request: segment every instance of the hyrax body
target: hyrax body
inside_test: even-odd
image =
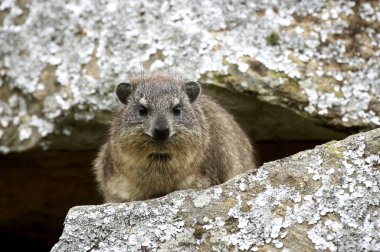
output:
[[[195,188],[206,188],[224,182],[236,175],[256,168],[253,150],[249,140],[230,114],[205,95],[200,95],[200,87],[198,83],[190,81],[186,81],[181,77],[158,72],[142,75],[132,79],[130,83],[122,83],[117,86],[116,93],[118,98],[124,105],[114,117],[108,140],[101,149],[95,162],[94,168],[97,181],[106,202],[119,202],[149,199],[165,195],[176,190]]]

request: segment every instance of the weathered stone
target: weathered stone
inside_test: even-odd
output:
[[[0,152],[21,151],[37,147],[50,148],[92,148],[99,145],[103,127],[116,103],[113,93],[115,83],[128,79],[128,73],[144,68],[150,70],[165,66],[176,67],[191,78],[212,85],[251,95],[254,104],[259,104],[264,112],[240,119],[251,132],[253,139],[309,139],[323,139],[340,138],[350,133],[377,127],[380,123],[380,64],[379,60],[380,22],[380,7],[377,1],[297,1],[293,0],[261,2],[202,1],[202,3],[185,1],[131,1],[109,2],[84,0],[79,2],[6,0],[0,3]],[[284,111],[279,118],[270,116]],[[300,121],[312,126],[304,128]],[[245,114],[252,110],[247,104]],[[255,122],[268,122],[257,126]],[[257,119],[249,125],[253,117]]]
[[[335,141],[319,146],[312,150],[301,152],[288,158],[264,164],[255,174],[243,174],[221,185],[205,190],[191,190],[175,192],[162,198],[141,202],[133,202],[121,204],[109,204],[94,206],[80,206],[72,208],[67,215],[63,233],[58,243],[53,247],[52,251],[210,251],[266,250],[311,251],[317,250],[344,251],[380,251],[380,245],[380,128],[365,133],[357,134],[339,142]]]

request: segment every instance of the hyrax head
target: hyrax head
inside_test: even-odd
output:
[[[143,138],[145,144],[148,143],[160,144],[177,143],[186,135],[190,135],[199,125],[194,112],[192,105],[197,99],[200,93],[200,86],[197,82],[184,80],[164,75],[154,75],[150,76],[144,76],[134,79],[129,83],[121,83],[116,86],[116,94],[120,102],[125,105],[122,117],[126,132],[130,132]]]

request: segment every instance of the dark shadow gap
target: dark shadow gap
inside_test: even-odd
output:
[[[97,191],[91,167],[96,154],[96,150],[71,152],[65,151],[29,152],[20,154],[14,153],[0,156],[0,169],[1,177],[0,190],[2,194],[0,201],[0,247],[14,251],[26,249],[36,251],[49,251],[57,241],[62,232],[64,219],[69,209],[77,205],[84,205],[101,204],[101,199]],[[256,144],[262,162],[267,162],[282,158],[303,150],[312,148],[323,141],[261,141]]]

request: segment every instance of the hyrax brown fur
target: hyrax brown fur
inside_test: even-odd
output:
[[[186,81],[180,76],[158,72],[148,74],[142,74],[133,79],[128,83],[120,83],[116,89],[116,94],[120,102],[124,105],[114,117],[108,140],[101,149],[95,162],[94,168],[97,181],[106,202],[118,202],[142,200],[158,197],[177,190],[195,188],[206,188],[226,181],[236,175],[256,168],[253,150],[249,140],[230,114],[205,95],[200,96],[200,86],[197,82]]]

